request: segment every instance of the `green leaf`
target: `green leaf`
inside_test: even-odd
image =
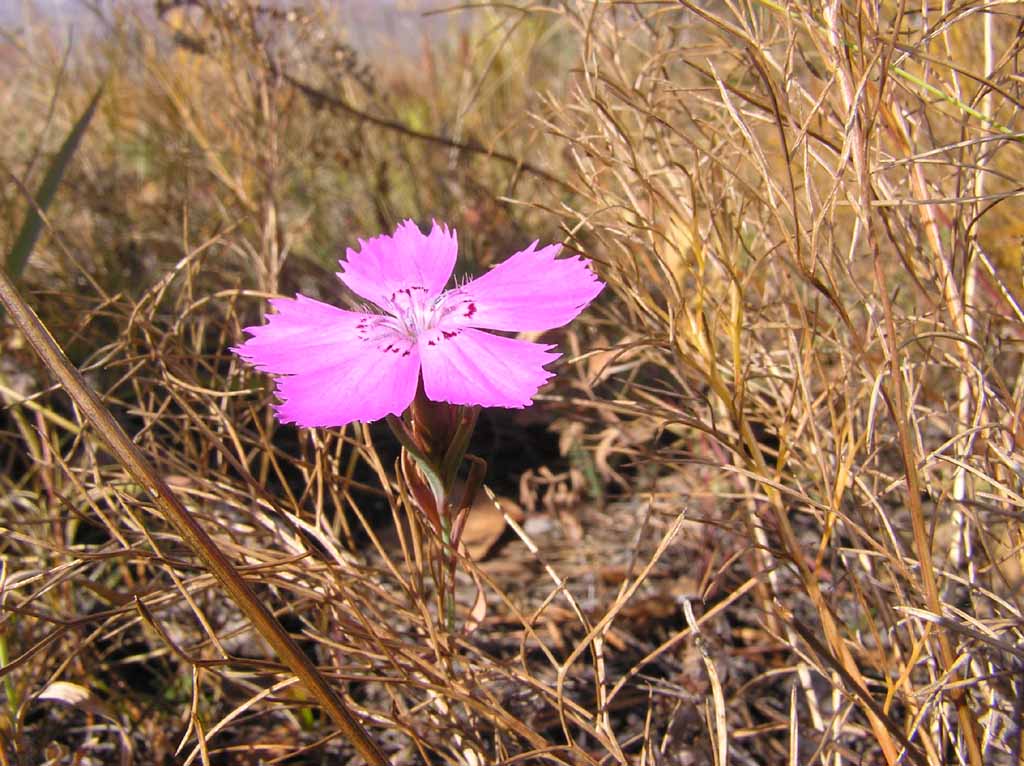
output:
[[[6,266],[8,274],[13,278],[20,276],[38,239],[43,227],[43,219],[41,213],[45,213],[53,199],[69,164],[94,114],[104,87],[102,84],[97,90],[83,113],[74,125],[48,169],[43,181],[30,205],[24,222],[13,247],[8,255]]]
[[[439,514],[444,515],[444,508],[447,501],[448,488],[444,483],[438,469],[425,454],[421,451],[401,418],[388,414],[387,421],[391,429],[407,452],[409,453],[424,476],[436,501]]]

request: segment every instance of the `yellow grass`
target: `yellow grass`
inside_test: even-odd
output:
[[[113,4],[106,36],[64,49],[35,26],[5,39],[0,244],[9,249],[48,160],[101,81],[107,90],[20,285],[42,319],[130,434],[395,763],[736,764],[1019,764],[1021,756],[1024,647],[1021,310],[1019,6],[1012,4],[582,2],[512,3],[461,11],[450,36],[409,45],[404,59],[370,57],[347,46],[359,36],[311,5],[277,13],[240,0],[201,0],[148,26],[129,3]],[[0,325],[0,763],[353,763],[356,756],[124,468],[114,461],[9,323]],[[346,247],[405,218],[446,220],[460,231],[461,271],[479,271],[534,240],[560,240],[591,257],[609,289],[573,327],[552,336],[568,356],[538,405],[520,414],[484,413],[473,450],[490,460],[489,482],[509,518],[502,543],[461,562],[455,588],[460,629],[448,633],[437,611],[435,540],[398,489],[395,443],[385,428],[306,432],[274,423],[267,384],[228,353],[273,294],[301,292],[341,302],[333,265]]]

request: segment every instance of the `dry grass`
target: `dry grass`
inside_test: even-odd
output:
[[[388,66],[363,60],[319,11],[270,12],[237,0],[205,1],[169,12],[154,29],[117,4],[105,38],[67,60],[34,28],[8,44],[3,102],[12,116],[1,148],[0,242],[9,249],[26,204],[13,177],[34,189],[49,154],[102,80],[107,82],[101,109],[48,217],[51,226],[22,282],[38,312],[137,442],[357,713],[394,763],[1019,764],[1024,691],[1021,313],[1019,7],[996,3],[917,7],[861,4],[523,3],[472,11],[472,23]],[[0,557],[0,763],[339,763],[355,757],[124,468],[112,461],[9,324],[0,325]],[[398,489],[395,443],[385,429],[303,432],[273,422],[265,383],[226,352],[274,292],[336,296],[331,266],[344,246],[406,218],[447,220],[459,230],[467,270],[482,269],[534,238],[563,238],[593,259],[610,288],[593,310],[557,338],[572,359],[538,405],[522,413],[486,413],[472,448],[491,462],[490,486],[524,506],[486,559],[461,561],[457,582],[460,630],[446,631],[437,606],[436,542]]]

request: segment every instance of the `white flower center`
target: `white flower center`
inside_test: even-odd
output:
[[[413,340],[425,331],[433,329],[441,317],[440,307],[443,302],[444,294],[432,299],[426,299],[426,288],[415,286],[394,291],[389,297],[390,306],[387,307],[398,325],[397,330]]]
[[[424,339],[430,347],[459,334],[458,321],[442,328],[447,318],[466,320],[472,318],[477,309],[473,301],[456,290],[446,291],[433,298],[428,298],[426,287],[412,286],[395,290],[387,298],[383,308],[388,311],[388,315],[367,315],[356,325],[359,337],[384,352],[408,355],[420,339]]]

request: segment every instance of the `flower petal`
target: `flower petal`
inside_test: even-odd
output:
[[[380,354],[376,355],[361,354],[357,358],[358,364],[344,370],[337,368],[325,368],[315,373],[285,376],[277,379],[276,395],[283,401],[275,407],[279,419],[285,423],[291,422],[305,428],[322,427],[340,427],[355,421],[370,422],[390,414],[399,415],[407,409],[414,396],[418,379],[419,365],[418,353],[413,349],[409,356]]]
[[[486,329],[513,331],[542,331],[562,326],[577,316],[587,304],[599,294],[604,285],[589,268],[587,261],[579,257],[556,260],[560,245],[549,245],[537,251],[535,241],[529,248],[514,255],[485,274],[446,294],[447,323]]]
[[[542,367],[558,358],[558,354],[549,352],[554,346],[507,338],[470,328],[438,329],[422,334],[419,341],[424,391],[429,399],[457,404],[522,408],[530,405],[537,391],[553,374]]]
[[[381,235],[368,240],[360,240],[360,251],[346,250],[346,260],[338,261],[343,270],[337,275],[353,292],[386,310],[393,310],[396,292],[411,289],[423,290],[425,299],[432,299],[439,295],[452,275],[457,255],[457,236],[455,232],[435,222],[429,235],[424,235],[413,221],[407,220],[400,224],[393,235]]]
[[[372,421],[390,414],[400,415],[412,401],[419,378],[419,349],[396,332],[389,319],[381,316],[343,310],[300,295],[295,300],[283,299],[271,301],[277,313],[268,316],[266,324],[245,329],[252,337],[232,350],[259,369],[276,375],[276,394],[282,401],[276,408],[281,422],[293,422],[303,427],[341,426],[354,421]]]

